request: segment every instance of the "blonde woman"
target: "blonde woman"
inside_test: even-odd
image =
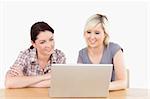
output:
[[[95,14],[88,19],[84,29],[84,36],[87,46],[79,51],[79,54],[77,63],[88,64],[113,64],[113,67],[111,80],[109,90],[115,90],[126,89],[127,85],[126,76],[126,70],[124,65],[123,54],[123,50],[118,44],[111,42],[107,41],[109,40],[109,36],[107,30],[107,24],[108,20],[106,16],[104,15],[99,14]]]

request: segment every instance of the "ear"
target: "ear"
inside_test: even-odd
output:
[[[32,41],[31,42],[34,48],[36,48],[36,44]]]

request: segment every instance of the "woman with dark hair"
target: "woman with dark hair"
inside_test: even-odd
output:
[[[66,60],[64,53],[57,49],[54,49],[54,31],[47,23],[43,22],[38,22],[34,24],[33,24],[30,31],[31,39],[32,46],[28,49],[24,51],[21,51],[17,59],[8,72],[7,71],[5,83],[6,88],[15,88],[32,87],[50,87],[50,83],[51,75],[50,73],[51,69],[51,64],[63,64],[67,61]]]

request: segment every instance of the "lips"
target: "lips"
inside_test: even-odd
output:
[[[46,52],[51,52],[53,50],[51,49],[45,49]]]
[[[95,44],[97,42],[95,40],[91,40],[93,41],[89,40],[90,45],[91,44]]]

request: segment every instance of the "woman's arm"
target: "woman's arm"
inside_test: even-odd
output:
[[[45,80],[40,82],[27,86],[30,87],[50,87],[50,80]]]
[[[51,77],[50,73],[44,75],[34,76],[23,76],[20,71],[20,74],[19,71],[17,76],[16,77],[15,72],[13,75],[9,70],[9,73],[8,71],[6,75],[5,86],[7,88],[18,88],[29,87],[33,87],[31,86],[36,87],[41,87],[39,86],[43,87],[47,87],[48,85],[48,80],[49,82]],[[47,84],[45,83],[47,80]]]
[[[126,89],[127,87],[127,75],[126,70],[124,64],[123,54],[121,50],[120,50],[115,54],[113,62],[115,71],[115,81],[112,81],[110,84],[109,90],[115,90]]]

